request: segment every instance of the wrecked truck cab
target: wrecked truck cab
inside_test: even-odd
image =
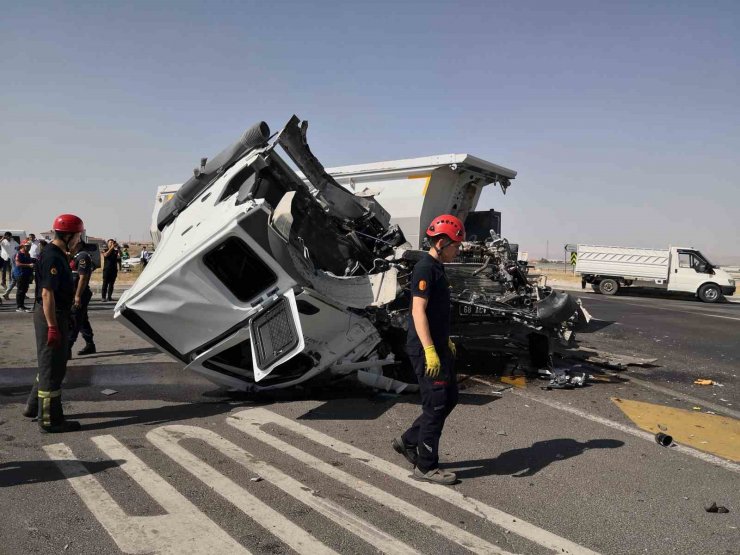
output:
[[[322,375],[323,379],[353,374],[364,384],[398,392],[418,388],[404,351],[410,298],[409,281],[415,264],[422,256],[424,230],[431,213],[451,213],[464,216],[471,240],[463,244],[461,259],[448,267],[452,287],[453,333],[464,357],[465,353],[515,351],[547,365],[553,341],[565,339],[576,315],[572,299],[533,284],[517,265],[515,247],[500,237],[500,212],[474,212],[483,187],[497,183],[504,191],[517,173],[466,154],[439,156],[325,170],[311,152],[306,141],[307,124],[294,116],[274,138],[261,122],[209,162],[203,158],[190,179],[181,186],[159,191],[154,223],[158,239],[156,252],[134,285],[120,298],[114,316],[153,344],[216,383],[247,391],[290,387]],[[279,146],[299,171],[294,171],[275,149]]]
[[[373,200],[353,196],[335,183],[311,153],[305,139],[306,125],[294,117],[271,143],[265,124],[257,124],[261,141],[239,140],[209,162],[203,159],[192,177],[158,212],[158,225],[161,235],[155,254],[135,284],[121,297],[115,309],[115,318],[157,347],[212,380],[239,389],[267,389],[300,383],[333,366],[364,361],[366,367],[380,367],[373,351],[381,339],[373,325],[354,309],[391,301],[398,295],[397,270],[384,261],[406,242],[398,228],[389,224],[389,215]],[[274,149],[279,144],[309,180],[303,182]]]

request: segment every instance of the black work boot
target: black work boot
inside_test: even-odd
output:
[[[37,418],[38,414],[38,401],[36,396],[33,401],[27,401],[24,409],[22,413],[24,417],[33,418]]]
[[[40,425],[39,428],[42,433],[61,433],[78,431],[82,428],[80,422],[71,420],[62,420],[61,422],[47,426]]]
[[[415,466],[417,462],[418,457],[418,453],[416,447],[412,447],[405,444],[402,437],[397,437],[392,440],[392,446],[395,451],[400,454],[404,456],[408,462]]]
[[[80,355],[85,355],[92,354],[96,353],[96,347],[94,343],[86,343],[85,347],[78,351],[77,354]]]

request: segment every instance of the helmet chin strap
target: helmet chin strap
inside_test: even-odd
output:
[[[432,248],[436,251],[438,256],[440,255],[442,251],[450,245],[454,243],[454,241],[453,241],[448,238],[447,237],[446,242],[445,241],[439,249],[435,244]]]

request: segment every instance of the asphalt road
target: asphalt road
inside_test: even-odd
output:
[[[411,469],[389,444],[420,412],[417,397],[379,393],[344,381],[329,389],[304,388],[255,397],[231,394],[186,372],[110,319],[112,305],[95,305],[92,317],[100,354],[72,360],[64,395],[66,414],[83,422],[82,432],[57,436],[39,435],[35,424],[19,415],[35,362],[29,315],[0,311],[0,447],[0,553],[43,553],[403,553],[740,553],[740,466],[708,452],[684,446],[663,448],[626,416],[619,403],[638,402],[655,408],[686,409],[691,402],[629,381],[634,374],[658,387],[674,387],[663,372],[676,372],[684,395],[712,395],[710,391],[685,384],[697,369],[683,361],[705,328],[729,340],[736,321],[706,315],[733,316],[730,308],[635,302],[626,298],[594,300],[588,294],[583,301],[600,322],[581,338],[588,346],[608,345],[610,352],[659,357],[660,367],[628,370],[622,378],[576,390],[543,391],[538,381],[500,392],[502,384],[489,375],[462,381],[461,401],[448,422],[442,441],[442,463],[459,474],[462,482],[452,487],[429,487],[409,479]],[[718,352],[702,351],[698,358],[737,356],[735,347],[716,339]],[[713,378],[726,381],[722,395],[735,388],[729,360]],[[705,512],[712,501],[730,508],[728,515]],[[101,394],[106,387],[118,391],[111,396]]]
[[[658,359],[652,368],[631,368],[630,372],[654,383],[666,385],[709,401],[716,401],[720,398],[727,399],[726,405],[740,410],[739,380],[740,368],[740,303],[705,304],[691,298],[655,297],[639,291],[635,294],[622,294],[611,297],[598,294],[584,294],[579,297],[595,319],[590,332],[579,334],[579,340],[582,345],[604,351]],[[713,380],[722,386],[696,386],[693,382],[700,378]]]

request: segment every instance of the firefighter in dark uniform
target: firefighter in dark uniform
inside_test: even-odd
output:
[[[92,292],[89,286],[90,277],[93,270],[93,263],[89,252],[85,250],[85,239],[84,234],[74,251],[75,255],[70,264],[73,273],[74,287],[74,302],[72,307],[69,343],[69,358],[71,358],[72,348],[81,332],[86,345],[76,353],[79,355],[95,354],[96,350],[93,337],[93,332],[88,315],[88,306],[92,296]]]
[[[432,244],[427,254],[414,266],[411,284],[411,301],[406,349],[419,383],[422,402],[422,413],[405,433],[392,441],[393,448],[415,466],[413,476],[418,480],[447,485],[455,484],[456,474],[439,468],[439,442],[445,421],[458,402],[458,389],[456,375],[454,371],[455,345],[450,339],[450,290],[443,264],[452,261],[458,254],[461,242],[465,240],[465,231],[462,223],[456,216],[442,214],[433,220],[426,232]]]
[[[39,369],[35,384],[27,401],[24,416],[37,416],[40,430],[46,433],[54,433],[76,431],[82,427],[78,421],[65,420],[62,407],[61,387],[67,367],[70,317],[74,296],[74,284],[67,253],[75,248],[84,230],[83,222],[79,217],[69,214],[64,214],[57,217],[53,222],[54,239],[44,248],[39,266],[39,280],[37,286],[37,302],[42,308],[34,311],[34,325],[36,338],[38,365]]]

